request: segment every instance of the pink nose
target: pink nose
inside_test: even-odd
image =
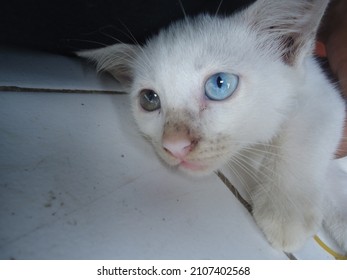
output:
[[[168,139],[163,139],[163,143],[162,144],[164,149],[168,152],[175,157],[179,159],[183,159],[193,148],[196,144],[194,142],[187,138],[178,138],[174,139],[166,138]]]

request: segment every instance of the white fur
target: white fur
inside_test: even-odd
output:
[[[346,186],[341,179],[338,187],[327,175],[337,168],[333,163],[333,158],[342,134],[344,114],[344,104],[335,88],[330,84],[311,55],[315,34],[327,4],[326,0],[310,1],[258,0],[254,5],[232,17],[225,18],[211,17],[207,15],[175,23],[148,41],[145,46],[115,45],[102,50],[91,51],[80,54],[98,62],[99,68],[109,70],[115,77],[124,82],[125,89],[131,93],[133,114],[140,130],[151,142],[159,156],[169,165],[192,174],[208,174],[228,163],[237,176],[241,172],[249,177],[240,179],[254,184],[245,184],[251,196],[254,218],[272,245],[277,248],[291,252],[301,247],[307,238],[315,234],[321,225],[324,216],[326,225],[339,244],[347,251],[347,241],[346,200],[340,201],[333,196],[338,192],[346,194]],[[239,76],[239,84],[235,94],[223,101],[210,101],[204,95],[204,84],[211,75],[220,72],[232,73]],[[190,168],[163,148],[163,135],[171,135],[175,129],[196,143],[185,159],[196,167]],[[144,89],[151,89],[159,95],[161,103],[160,111],[147,112],[139,106],[139,92]]]

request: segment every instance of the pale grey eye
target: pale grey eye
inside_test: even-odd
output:
[[[146,111],[150,112],[153,111],[160,109],[161,107],[160,99],[158,94],[152,90],[145,89],[140,92],[139,97],[140,106]]]

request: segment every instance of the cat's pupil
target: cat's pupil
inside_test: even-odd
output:
[[[217,84],[218,88],[221,88],[222,87],[224,82],[223,80],[219,75],[217,78]]]
[[[146,98],[148,102],[152,103],[157,97],[157,94],[152,91],[150,92],[149,92],[145,95],[145,99]]]

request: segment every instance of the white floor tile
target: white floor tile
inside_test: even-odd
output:
[[[64,56],[25,50],[0,47],[0,86],[41,89],[66,90],[106,91],[116,92],[121,90],[120,85],[109,75],[105,74],[96,76],[95,72],[95,68],[92,64],[84,63],[77,63],[77,58],[68,57]]]

